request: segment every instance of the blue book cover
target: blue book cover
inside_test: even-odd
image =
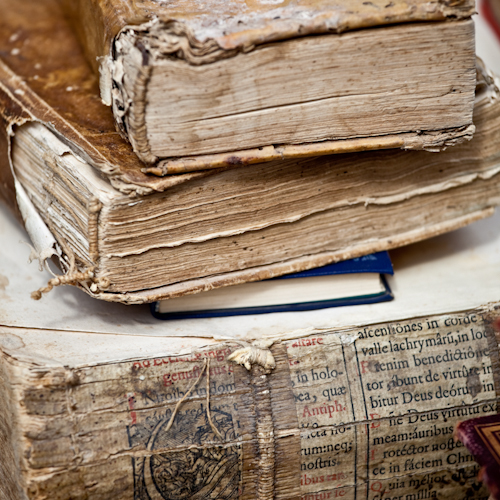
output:
[[[294,280],[294,286],[300,286],[300,279],[341,275],[369,273],[376,273],[380,275],[382,287],[378,292],[323,300],[304,301],[274,304],[259,305],[255,307],[230,307],[206,308],[195,310],[161,312],[161,302],[151,303],[151,312],[157,319],[171,319],[200,318],[229,316],[312,310],[341,306],[376,303],[392,300],[393,295],[384,277],[385,274],[393,274],[393,267],[388,252],[384,251],[340,262],[309,270],[282,276],[264,281],[268,282],[290,280]],[[236,287],[243,287],[247,285],[236,285]]]
[[[343,274],[366,273],[393,274],[393,267],[388,252],[383,251],[348,260],[343,261],[304,271],[273,278],[275,280],[310,277],[315,276],[322,276]]]

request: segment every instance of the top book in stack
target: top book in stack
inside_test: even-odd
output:
[[[149,164],[150,172],[161,175],[231,165],[263,162],[282,157],[310,156],[340,152],[393,148],[438,149],[472,135],[472,115],[475,81],[473,0],[394,0],[340,0],[334,3],[324,0],[213,0],[201,2],[190,0],[158,1],[146,0],[61,0],[82,42],[88,58],[100,74],[101,98],[112,107],[118,130],[128,140],[141,160]]]

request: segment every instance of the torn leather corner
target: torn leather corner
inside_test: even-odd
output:
[[[277,366],[273,355],[269,348],[273,344],[273,340],[259,340],[253,342],[251,345],[244,347],[233,352],[228,358],[228,360],[243,366],[250,371],[254,364],[261,366],[266,372],[270,372]]]

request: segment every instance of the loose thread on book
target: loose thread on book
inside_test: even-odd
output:
[[[79,271],[72,272],[65,275],[57,276],[49,280],[46,286],[39,289],[31,293],[31,298],[35,300],[39,300],[42,298],[42,294],[50,292],[54,287],[62,285],[71,284],[75,285],[77,283],[81,281],[85,281],[94,277],[94,269],[93,267],[81,272]]]
[[[210,385],[209,387],[210,381],[210,358],[206,358],[207,360],[206,367],[207,365],[207,374],[206,393],[206,397],[207,415],[209,422],[210,425],[214,433],[222,440],[222,436],[214,424],[211,417],[210,404]]]
[[[66,274],[62,275],[55,275],[49,267],[45,260],[44,265],[45,267],[54,277],[48,281],[47,285],[31,293],[31,298],[35,300],[41,300],[43,293],[48,293],[55,287],[68,284],[75,285],[80,282],[89,280],[94,278],[95,266],[89,267],[80,272],[76,268],[76,258],[74,252],[62,241],[58,241],[69,262],[64,263],[68,266]],[[50,231],[54,235],[56,233],[52,224],[50,221],[46,221]]]
[[[204,365],[198,377],[181,399],[177,403],[166,427],[165,431],[168,432],[172,426],[178,411],[183,402],[184,402],[198,384],[206,370],[207,374],[207,415],[209,423],[213,431],[219,439],[223,440],[222,436],[214,424],[211,417],[210,406],[210,394],[209,390],[210,376],[210,359],[206,357]]]

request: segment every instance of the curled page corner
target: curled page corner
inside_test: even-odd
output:
[[[22,186],[16,178],[14,178],[17,202],[27,231],[35,250],[30,256],[30,261],[36,258],[39,262],[41,268],[45,266],[46,261],[54,255],[61,257],[57,242],[31,201]]]
[[[74,285],[94,279],[94,267],[89,267],[80,272],[76,267],[74,256],[69,256],[68,261],[65,260],[65,256],[60,246],[34,206],[23,187],[19,182],[13,171],[17,202],[23,219],[26,230],[33,244],[32,250],[29,258],[30,262],[36,258],[39,262],[40,271],[44,268],[52,274],[53,278],[48,281],[47,285],[31,293],[31,298],[35,300],[40,300],[43,294],[49,292],[55,287],[69,284]],[[48,260],[53,256],[57,256],[65,273],[59,276],[52,272],[48,265]]]

